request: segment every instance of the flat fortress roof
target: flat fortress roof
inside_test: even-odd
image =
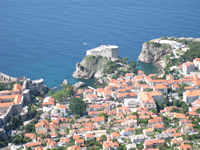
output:
[[[110,49],[114,48],[118,48],[118,46],[114,45],[101,45],[101,46],[94,48],[90,50],[87,51],[94,51],[92,50],[99,51],[100,51],[107,48],[112,48]]]

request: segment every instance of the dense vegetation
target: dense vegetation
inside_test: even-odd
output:
[[[133,73],[137,74],[137,73],[139,69],[135,67],[139,66],[138,65],[135,61],[129,60],[131,61],[128,61],[128,57],[123,57],[125,58],[115,60],[113,63],[113,61],[109,61],[107,64],[108,66],[106,70],[103,72],[108,74],[112,73],[116,73],[112,76],[112,79],[116,79],[121,76],[125,76],[126,73]],[[125,67],[122,66],[124,65]]]
[[[13,85],[17,83],[14,82],[12,82],[6,83],[0,82],[0,91],[5,90],[13,90]],[[18,82],[18,84],[21,84],[22,86],[23,82]]]
[[[52,90],[50,94],[53,95],[53,96],[55,100],[55,101],[60,103],[64,101],[62,100],[64,100],[71,97],[74,93],[73,92],[73,86],[70,84],[66,85],[61,86],[64,88],[60,91],[58,90],[55,94]]]
[[[78,115],[83,116],[85,114],[87,105],[82,99],[83,98],[75,98],[71,99],[71,101],[69,107],[71,113],[75,115]]]

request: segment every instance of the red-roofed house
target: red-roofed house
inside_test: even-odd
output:
[[[146,140],[144,143],[144,148],[148,149],[156,147],[160,145],[165,146],[165,140],[163,139],[153,139],[149,140]]]
[[[177,148],[180,150],[192,150],[192,147],[190,145],[182,144],[180,144],[182,145]]]

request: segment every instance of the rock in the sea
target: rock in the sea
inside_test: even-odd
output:
[[[66,79],[64,79],[63,84],[63,85],[67,85],[68,84],[68,80]]]
[[[77,63],[76,66],[76,70],[73,74],[74,79],[75,78],[79,78],[88,79],[95,77],[93,78],[101,78],[103,75],[103,73],[107,66],[107,62],[110,60],[108,58],[100,56],[94,56],[88,55],[80,62],[82,63]]]
[[[80,81],[73,86],[77,88],[78,88],[86,86],[87,85],[83,82]]]
[[[166,48],[158,47],[151,43],[144,43],[143,46],[142,50],[139,56],[139,60],[142,62],[147,63],[155,62],[157,61],[163,56],[171,52],[171,49],[170,48]]]

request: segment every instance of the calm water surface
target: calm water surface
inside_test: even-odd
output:
[[[120,54],[121,57],[128,57],[137,60],[142,48],[142,44],[146,41],[164,36],[185,37],[199,37],[200,25],[200,1],[196,0],[170,0],[166,1],[162,0],[128,0],[124,1],[120,0],[0,0],[0,71],[9,75],[17,77],[26,76],[27,78],[36,79],[43,78],[49,87],[59,86],[66,77],[71,84],[78,81],[71,76],[75,69],[75,64],[81,61],[85,55],[86,50],[105,44],[114,44],[119,46]],[[154,73],[158,70],[150,64],[141,63],[139,68],[148,73]],[[92,79],[88,81],[92,84]],[[82,44],[87,42],[87,45]]]

